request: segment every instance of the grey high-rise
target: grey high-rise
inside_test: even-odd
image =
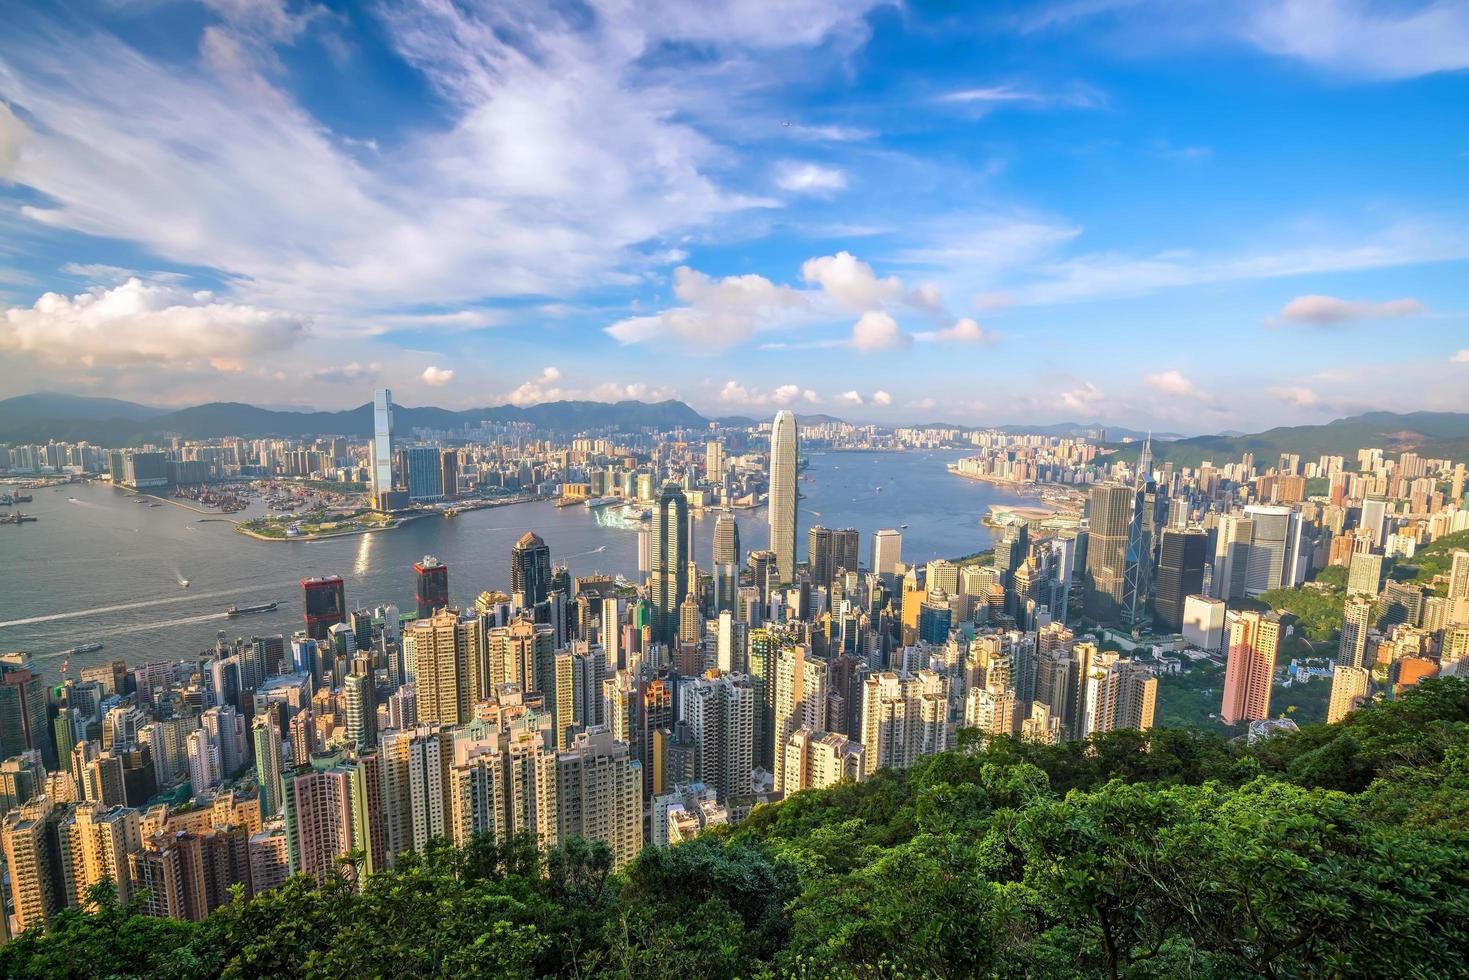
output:
[[[512,594],[522,608],[531,609],[547,599],[551,585],[551,575],[550,550],[541,537],[533,532],[526,532],[511,549],[511,582]]]
[[[679,608],[688,592],[688,571],[687,550],[689,521],[687,499],[677,483],[670,481],[664,485],[658,499],[651,532],[652,544],[650,579],[650,594],[653,610],[653,639],[672,647],[678,636]]]
[[[1135,493],[1132,487],[1120,484],[1100,484],[1092,487],[1088,508],[1089,532],[1084,589],[1084,609],[1086,617],[1101,624],[1117,624],[1120,620],[1123,604],[1129,534]]]
[[[776,554],[777,576],[782,584],[794,582],[797,549],[798,499],[797,473],[798,435],[795,413],[783,409],[775,417],[772,428],[769,473],[769,498],[770,550]]]
[[[738,524],[732,511],[723,511],[716,520],[712,552],[715,594],[715,613],[735,609],[738,589],[741,554]]]

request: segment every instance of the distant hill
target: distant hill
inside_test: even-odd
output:
[[[1255,434],[1198,436],[1154,445],[1155,461],[1171,461],[1177,466],[1196,466],[1207,460],[1219,464],[1238,460],[1246,451],[1254,454],[1258,463],[1272,464],[1281,452],[1300,453],[1305,460],[1324,455],[1343,455],[1352,462],[1357,449],[1377,447],[1391,453],[1413,450],[1421,455],[1440,458],[1469,459],[1469,413],[1407,413],[1373,412],[1315,425],[1279,427]],[[1138,456],[1139,444],[1115,445],[1116,458],[1132,460]]]
[[[167,411],[121,401],[44,393],[0,400],[0,442],[41,442],[52,439],[118,446],[137,444],[169,434],[198,440],[231,435],[297,437],[328,435],[367,437],[371,432],[372,416],[370,404],[344,411],[277,411],[234,402],[220,402]],[[603,428],[624,429],[652,428],[664,431],[707,426],[707,420],[683,402],[669,400],[659,403],[562,401],[524,407],[508,405],[458,411],[432,407],[395,406],[395,427],[406,434],[416,428],[456,429],[481,422],[528,422],[544,429],[569,433]]]

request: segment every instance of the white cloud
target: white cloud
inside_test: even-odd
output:
[[[1242,33],[1264,51],[1296,58],[1332,71],[1383,79],[1403,78],[1469,68],[1469,7],[1458,0],[1429,0],[1425,3],[1372,6],[1362,0],[1271,0],[1255,3]]]
[[[851,347],[863,353],[903,347],[911,346],[912,338],[903,332],[892,316],[882,311],[871,311],[862,315],[854,325],[852,332]]]
[[[687,305],[664,310],[654,315],[626,318],[604,329],[621,344],[635,344],[666,336],[674,337],[694,347],[719,348],[739,343],[757,331],[777,324],[780,315],[805,308],[809,300],[800,291],[773,283],[763,276],[748,274],[717,279],[682,265],[674,273],[674,294]]]
[[[1421,313],[1424,309],[1417,299],[1409,298],[1386,301],[1346,300],[1328,296],[1311,294],[1299,296],[1288,302],[1279,313],[1278,319],[1285,322],[1311,324],[1321,326],[1339,324],[1355,320],[1400,318]]]
[[[896,276],[878,278],[871,266],[844,250],[834,255],[809,259],[802,265],[801,276],[806,283],[817,286],[839,304],[856,311],[869,311],[895,301],[903,295],[903,285]]]
[[[246,359],[265,354],[277,354],[301,342],[309,333],[310,321],[300,315],[218,300],[213,294],[132,278],[113,288],[96,287],[71,297],[46,292],[29,308],[8,308],[0,321],[0,348],[58,366],[79,363],[87,366],[147,363],[178,370],[208,366],[221,371],[237,371]]]
[[[560,400],[569,397],[570,393],[562,390],[557,384],[562,376],[560,370],[552,365],[544,368],[539,376],[524,382],[505,397],[506,402],[519,406],[525,406]]]
[[[1469,348],[1458,350],[1450,359],[1450,362],[1455,363],[1469,363]]]
[[[444,369],[432,365],[425,368],[420,377],[423,382],[431,387],[444,387],[453,382],[455,372],[451,369]]]
[[[659,402],[679,397],[676,389],[665,386],[651,385],[639,382],[620,384],[613,382],[606,382],[593,389],[589,396],[591,400],[609,402],[632,400],[648,402]]]
[[[857,390],[850,390],[843,393],[839,396],[839,400],[851,405],[860,406],[864,404],[864,400]]]
[[[1168,396],[1181,397],[1199,397],[1201,393],[1191,380],[1177,370],[1169,370],[1163,372],[1151,373],[1144,376],[1144,382],[1148,387]]]
[[[877,390],[871,397],[871,401],[873,405],[882,406],[890,406],[893,400],[891,395],[887,392],[882,390]]]
[[[1060,394],[1058,403],[1067,411],[1090,417],[1099,413],[1102,403],[1107,397],[1091,382],[1083,382]]]
[[[908,402],[908,407],[926,411],[934,409],[937,404],[936,399],[929,397]]]
[[[973,318],[963,317],[955,321],[951,326],[935,331],[922,332],[914,335],[916,340],[961,343],[988,343],[994,339],[992,334],[984,330]]]
[[[938,96],[936,101],[973,107],[993,107],[1008,104],[1058,105],[1080,108],[1094,108],[1105,103],[1104,97],[1094,89],[1083,85],[1077,85],[1065,90],[1047,91],[1024,87],[1011,83],[970,87],[949,91]]]
[[[776,167],[775,182],[781,189],[792,192],[819,195],[827,195],[843,189],[848,185],[845,172],[838,168],[829,167],[810,162],[784,161]]]
[[[355,384],[377,377],[381,370],[381,363],[375,362],[365,365],[354,361],[345,365],[335,366],[313,370],[307,374],[308,379],[317,382],[335,384]],[[448,372],[452,377],[452,371]]]
[[[720,401],[726,404],[744,406],[770,406],[787,407],[803,400],[809,403],[818,403],[820,399],[815,392],[808,389],[804,390],[795,384],[786,384],[769,391],[748,387],[734,380],[729,380],[722,387],[719,394]]]
[[[1268,388],[1266,392],[1270,397],[1296,408],[1310,408],[1318,406],[1321,400],[1319,395],[1312,389],[1302,386],[1279,386]]]

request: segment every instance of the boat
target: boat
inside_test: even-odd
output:
[[[163,506],[159,503],[150,503],[149,506],[151,508],[155,508]]]
[[[69,656],[89,653],[94,652],[103,648],[103,643],[99,642],[88,642],[73,647],[63,651],[63,656]]]
[[[179,583],[181,588],[185,589],[189,588],[189,580],[186,578],[180,578]]]
[[[271,601],[272,602],[241,606],[233,604],[228,607],[226,615],[230,618],[235,618],[239,616],[276,610],[279,602]]]
[[[907,529],[910,525],[905,523],[899,525],[900,530],[901,529]]]

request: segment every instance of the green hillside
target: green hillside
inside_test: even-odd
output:
[[[462,852],[438,845],[367,881],[359,895],[340,880],[319,890],[302,878],[252,900],[235,900],[199,924],[146,918],[100,894],[97,912],[65,911],[46,935],[26,934],[0,948],[0,974],[9,977],[775,977],[1432,977],[1462,975],[1469,956],[1469,681],[1429,680],[1396,701],[1360,711],[1337,726],[1314,725],[1250,746],[1192,730],[1117,732],[1053,748],[1008,739],[929,757],[907,772],[882,771],[866,782],[795,795],[738,825],[666,851],[647,849],[624,873],[610,874],[606,849],[573,842],[542,860],[525,841],[501,848],[481,839]]]
[[[1259,433],[1235,436],[1209,435],[1152,444],[1156,462],[1172,461],[1178,467],[1195,467],[1208,460],[1218,465],[1237,460],[1246,452],[1254,453],[1258,466],[1273,465],[1281,453],[1299,453],[1304,460],[1313,460],[1322,455],[1345,455],[1354,469],[1356,450],[1376,447],[1390,453],[1411,450],[1435,458],[1469,459],[1469,413],[1404,413],[1375,412],[1332,421],[1326,424],[1278,427]],[[1117,459],[1135,460],[1142,446],[1138,443],[1113,445]]]

